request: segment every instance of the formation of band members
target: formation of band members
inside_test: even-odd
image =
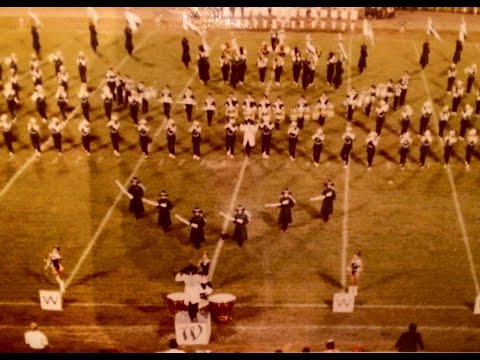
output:
[[[195,109],[201,108],[205,113],[207,126],[221,124],[225,130],[225,142],[227,157],[234,157],[237,131],[243,133],[242,145],[249,156],[255,146],[257,133],[261,133],[261,155],[268,160],[274,132],[282,133],[282,141],[288,145],[290,159],[295,161],[297,144],[301,139],[306,124],[315,124],[316,130],[308,135],[312,143],[314,164],[318,167],[326,136],[323,128],[327,120],[333,118],[335,113],[343,113],[339,108],[344,107],[346,114],[346,127],[342,135],[343,145],[339,154],[346,167],[356,136],[351,124],[355,113],[363,111],[367,118],[375,114],[375,124],[364,124],[373,130],[366,136],[367,162],[370,170],[387,115],[401,109],[400,154],[400,167],[404,167],[407,155],[413,142],[411,125],[413,110],[405,101],[410,80],[409,72],[404,72],[398,81],[389,80],[358,91],[351,86],[342,104],[332,104],[324,90],[317,99],[315,94],[309,94],[314,103],[306,99],[306,92],[302,94],[294,107],[287,110],[280,94],[272,103],[267,93],[256,99],[251,92],[240,103],[235,94],[235,88],[245,81],[247,51],[233,38],[221,45],[220,68],[224,82],[231,85],[232,89],[224,104],[225,123],[221,121],[222,109],[213,93],[209,93],[205,100],[198,102],[190,86],[186,89],[180,102],[184,106],[187,121],[192,124],[187,131],[191,134],[193,158],[197,160],[201,158],[202,125],[198,120],[192,121]],[[113,111],[115,102],[120,109],[129,109],[129,114],[139,134],[140,149],[146,157],[149,153],[150,126],[147,120],[150,102],[156,100],[163,104],[163,113],[168,120],[166,128],[169,157],[176,158],[177,122],[170,116],[174,101],[168,84],[162,89],[159,98],[157,89],[117,72],[110,66],[105,76],[105,85],[101,86],[101,97],[114,154],[120,156],[120,126],[119,115]],[[461,79],[457,79],[456,64],[461,60],[461,41],[457,40],[453,62],[448,71],[446,92],[452,99],[452,105],[443,107],[440,113],[438,129],[433,129],[430,119],[434,110],[432,102],[426,100],[422,107],[418,134],[420,138],[420,165],[423,166],[433,140],[433,131],[438,132],[444,147],[444,163],[448,164],[455,142],[466,139],[465,163],[467,170],[478,139],[472,120],[474,114],[478,117],[480,113],[480,89],[476,88],[476,100],[473,106],[465,101],[458,132],[449,126],[449,118],[458,113],[462,102],[473,89],[477,65],[473,64],[465,69],[467,76],[465,89]],[[265,84],[268,55],[274,54],[274,68],[275,86],[280,86],[285,60],[290,54],[293,86],[299,86],[300,75],[303,71],[301,84],[305,90],[314,84],[317,65],[322,51],[313,45],[310,35],[306,35],[304,59],[299,47],[290,48],[286,43],[285,32],[280,29],[271,32],[271,45],[263,41],[259,49],[257,63],[260,84]],[[60,116],[49,116],[53,111],[47,111],[46,93],[43,87],[42,71],[37,53],[32,53],[29,65],[34,91],[31,97],[41,121],[47,126],[58,154],[62,155],[62,131],[68,117],[73,117],[69,85],[70,77],[64,64],[62,53],[58,51],[48,55],[48,60],[53,64],[58,83],[55,98]],[[4,60],[9,68],[8,80],[3,90],[9,114],[1,114],[0,123],[8,152],[13,156],[13,126],[17,119],[17,109],[20,103],[20,86],[18,80],[18,60],[14,53]],[[87,84],[87,70],[88,60],[81,50],[76,59],[81,86],[77,96],[83,117],[78,126],[82,144],[87,154],[91,153],[90,93]],[[337,44],[337,53],[330,51],[326,63],[326,86],[338,89],[342,83],[343,65],[347,59],[340,35]],[[203,34],[197,58],[200,82],[205,85],[210,78],[209,47]],[[35,117],[30,117],[27,127],[33,147],[39,156],[42,152],[40,141],[40,124]],[[360,75],[367,66],[367,45],[362,43],[357,67]],[[190,61],[188,40],[182,37],[182,60],[187,68]],[[429,44],[426,40],[419,63],[423,68],[428,65]],[[221,118],[214,123],[214,117]]]

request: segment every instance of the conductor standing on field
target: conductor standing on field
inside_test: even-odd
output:
[[[164,232],[165,232],[169,231],[171,224],[172,226],[170,211],[173,207],[171,202],[168,197],[168,195],[166,191],[162,190],[160,194],[160,197],[158,201],[158,225],[162,227]]]

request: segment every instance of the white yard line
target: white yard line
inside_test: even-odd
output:
[[[81,266],[95,244],[107,223],[110,219],[117,204],[122,198],[123,193],[120,190],[113,203],[102,220],[94,235],[90,240],[80,258],[65,283],[65,288],[67,289],[78,272]],[[130,181],[134,177],[145,160],[144,156],[142,154],[134,169],[122,186],[127,187]],[[183,97],[183,94],[194,80],[198,72],[198,68],[191,77],[181,92],[171,109],[172,112]],[[157,129],[153,137],[153,141],[149,145],[151,149],[155,140],[166,125],[168,119],[164,119],[161,125]],[[211,47],[218,41],[218,36]]]
[[[270,323],[267,325],[231,325],[233,329],[242,331],[263,330],[270,332],[276,330],[289,330],[293,329],[304,330],[320,330],[324,329],[333,330],[376,330],[380,331],[397,330],[395,331],[405,330],[405,325],[354,325],[342,324],[338,325],[302,324],[291,324],[287,323],[281,324]],[[159,324],[153,324],[149,325],[43,325],[41,329],[45,329],[54,334],[57,330],[73,332],[75,335],[75,330],[86,332],[79,335],[89,335],[91,331],[103,329],[120,330],[131,329],[132,332],[139,331],[147,331],[151,333],[159,330]],[[422,325],[421,329],[427,331],[448,331],[455,332],[459,331],[470,332],[480,332],[480,328],[471,326],[436,326]],[[25,325],[0,325],[0,329],[25,329]]]
[[[444,305],[413,305],[391,304],[366,304],[364,305],[355,305],[355,308],[374,309],[386,309],[409,310],[431,310],[442,311],[463,310],[471,312],[470,308],[466,306],[454,305],[450,306]],[[331,306],[326,304],[318,303],[311,304],[291,303],[278,304],[272,303],[236,303],[235,307],[273,308],[331,308]],[[165,307],[167,306],[165,302],[156,304],[148,303],[131,304],[119,303],[94,303],[86,302],[84,303],[79,303],[65,304],[65,307],[105,307],[124,308],[147,307]],[[39,306],[39,302],[12,302],[7,301],[3,302],[0,302],[0,306],[6,307],[9,306],[13,307],[30,306]]]
[[[34,161],[37,157],[36,153],[31,155],[31,156],[25,163],[10,179],[0,192],[0,199],[6,194],[18,178]],[[156,30],[153,30],[145,36],[135,49],[134,52],[141,48]],[[81,108],[79,103],[72,112],[68,116],[64,122],[65,126],[71,118],[72,119]],[[115,73],[130,57],[129,55],[125,55],[121,61],[121,62],[113,69]],[[41,150],[45,151],[52,141],[51,135],[41,146]],[[105,78],[96,89],[90,93],[90,96],[102,88],[106,81]]]
[[[242,165],[233,193],[228,209],[228,213],[232,213],[240,188],[242,182],[244,177],[245,171],[249,161],[249,157],[245,155],[244,161],[243,159]],[[223,246],[224,240],[220,238],[217,244],[213,258],[211,264],[209,273],[211,278],[213,278],[214,273],[218,260],[222,246]],[[225,218],[222,228],[222,234],[225,234],[230,223],[230,220]]]
[[[456,187],[450,167],[446,167],[446,171],[449,181],[451,187],[452,197],[455,207],[457,218],[459,224],[466,250],[470,268],[471,273],[475,288],[476,294],[480,296],[480,289],[479,284],[476,273],[472,254],[470,246],[469,239],[464,220],[461,210],[460,201],[459,203]],[[423,70],[420,71],[424,87],[429,99],[433,104],[433,101],[428,83]],[[413,40],[410,40],[415,50],[418,59],[420,55],[417,48]],[[433,111],[433,118],[438,125],[438,120],[436,111]]]
[[[341,284],[343,289],[346,289],[347,273],[346,274],[347,262],[348,234],[348,222],[349,200],[349,189],[350,169],[350,165],[345,169],[344,190],[343,216],[342,223],[342,241],[341,264],[340,274],[341,276]],[[351,67],[349,63],[348,70],[347,89],[350,89],[351,83]],[[349,39],[349,59],[351,59],[352,53],[352,39],[350,34]]]

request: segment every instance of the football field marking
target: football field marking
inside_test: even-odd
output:
[[[451,166],[447,166],[446,171],[449,181],[451,188],[452,196],[458,221],[462,235],[462,238],[465,245],[467,256],[469,263],[471,273],[475,288],[476,294],[480,296],[480,289],[476,273],[468,235],[465,224],[461,209],[460,202],[459,203],[456,187],[450,167]],[[425,74],[422,69],[420,72],[424,86],[426,92],[429,100],[434,103],[427,80]],[[412,45],[414,48],[418,59],[420,55],[417,48],[415,42],[411,40]],[[438,125],[438,120],[436,111],[433,111],[433,118]]]
[[[21,174],[32,164],[37,157],[35,153],[30,156],[30,157],[14,175],[10,179],[0,192],[0,199],[5,195],[16,181]],[[134,52],[141,48],[145,43],[157,30],[152,30],[146,35],[135,49]],[[81,107],[79,103],[69,115],[63,123],[65,125],[74,117]],[[122,65],[127,62],[130,57],[129,55],[125,55],[119,64],[113,69],[115,74]],[[53,141],[50,135],[47,140],[41,144],[41,148],[42,152],[45,151],[52,141]],[[106,83],[106,79],[103,79],[101,83],[97,86],[95,90],[90,93],[90,96],[102,88],[102,86]]]
[[[116,206],[123,196],[123,192],[119,191],[114,201],[103,218],[93,237],[89,241],[85,249],[65,283],[65,289],[67,289],[78,272],[81,266],[99,237],[107,223],[110,219]],[[137,162],[132,172],[122,186],[126,188],[133,177],[134,177],[145,160],[143,153]],[[198,67],[184,87],[171,109],[172,112],[183,97],[183,94],[194,80],[198,72]],[[153,145],[155,140],[166,125],[168,120],[166,118],[157,129],[152,138],[152,143],[149,144],[150,150]],[[219,38],[217,37],[210,48],[214,47]]]
[[[409,310],[428,310],[445,311],[459,310],[472,311],[468,306],[457,305],[413,305],[391,304],[365,304],[363,305],[355,305],[355,307],[369,309],[386,309]],[[273,308],[331,308],[331,306],[323,303],[304,304],[300,303],[286,303],[282,304],[276,303],[236,303],[235,307]],[[80,303],[65,304],[65,307],[116,307],[120,308],[151,307],[167,307],[164,302],[155,304],[149,303],[130,304],[120,303],[106,303],[78,302]],[[24,306],[37,306],[40,304],[34,301],[26,302],[18,302],[6,301],[4,302],[0,302],[0,306],[9,306],[13,307]]]
[[[341,284],[343,289],[346,289],[346,275],[347,259],[348,237],[348,222],[349,200],[349,190],[350,168],[350,163],[345,170],[344,184],[344,199],[343,208],[344,212],[342,222],[342,241],[341,264]],[[349,61],[348,68],[347,89],[350,89],[351,83],[351,73],[352,39],[350,34],[349,39]]]
[[[245,156],[242,165],[232,196],[228,210],[228,214],[233,212],[234,205],[237,199],[238,193],[245,174],[245,170],[248,164],[249,158],[248,156]],[[220,254],[221,248],[223,247],[224,241],[221,237],[217,244],[211,264],[209,274],[212,280],[217,265]],[[226,234],[230,220],[225,218],[222,227],[222,234]],[[272,80],[270,80],[267,85],[265,92],[268,96],[272,84]],[[268,289],[268,284],[266,288]]]

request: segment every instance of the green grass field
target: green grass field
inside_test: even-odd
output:
[[[76,107],[79,81],[75,58],[80,49],[87,54],[92,111],[92,156],[85,157],[77,127],[82,113],[77,110],[64,129],[64,154],[60,159],[50,143],[40,158],[34,160],[27,129],[28,117],[38,115],[29,98],[33,89],[27,68],[32,45],[28,29],[15,30],[15,18],[0,18],[0,28],[6,35],[1,55],[18,54],[22,104],[14,130],[15,159],[9,161],[3,138],[0,144],[0,212],[2,231],[0,306],[3,316],[1,351],[25,352],[22,335],[29,322],[35,320],[49,332],[55,351],[94,351],[108,346],[122,351],[145,352],[161,350],[175,331],[165,303],[166,294],[184,289],[173,280],[177,271],[189,263],[196,263],[204,250],[218,255],[213,280],[214,291],[232,293],[237,297],[231,323],[213,326],[211,343],[205,347],[216,352],[271,352],[278,348],[294,352],[307,345],[320,352],[326,339],[333,336],[339,348],[347,351],[358,342],[370,351],[392,351],[395,340],[411,321],[417,321],[428,351],[480,351],[477,337],[480,320],[473,312],[480,270],[479,161],[476,153],[468,173],[463,166],[465,145],[458,141],[449,169],[443,169],[443,150],[437,135],[437,117],[432,116],[429,127],[436,136],[424,170],[418,166],[419,151],[418,124],[422,104],[431,93],[436,113],[451,101],[446,94],[446,70],[453,54],[457,31],[443,32],[443,43],[431,38],[430,65],[422,72],[417,64],[425,32],[376,31],[375,47],[368,42],[368,68],[359,76],[356,66],[363,37],[360,33],[344,34],[344,45],[349,57],[341,88],[336,91],[325,86],[327,52],[336,50],[336,33],[312,33],[313,43],[322,49],[314,87],[307,90],[306,97],[312,106],[323,89],[335,105],[335,116],[325,124],[326,141],[319,168],[313,167],[311,136],[318,126],[311,121],[300,134],[296,162],[288,157],[287,120],[273,136],[270,160],[261,159],[259,136],[251,158],[246,158],[238,135],[234,160],[225,158],[223,105],[231,87],[222,85],[219,65],[220,47],[233,33],[248,52],[247,84],[234,91],[241,102],[250,90],[258,100],[266,89],[259,85],[255,61],[260,41],[269,41],[268,31],[209,31],[211,79],[207,87],[199,83],[194,62],[187,71],[180,61],[182,29],[177,26],[147,24],[133,37],[137,49],[131,59],[125,56],[122,20],[106,20],[99,33],[99,57],[90,50],[86,19],[48,19],[48,28],[40,31],[43,58],[60,47],[70,76],[70,102]],[[160,89],[168,83],[176,100],[190,83],[199,104],[193,116],[203,124],[202,161],[193,161],[185,111],[179,103],[171,114],[178,123],[176,160],[168,157],[161,104],[150,102],[151,155],[144,161],[128,111],[120,110],[122,143],[120,160],[113,155],[99,92],[94,92],[110,66],[138,81]],[[399,170],[398,139],[401,110],[389,111],[371,173],[366,171],[365,137],[376,121],[356,108],[353,123],[356,136],[349,170],[344,169],[339,155],[347,114],[342,104],[349,84],[361,90],[392,78],[395,82],[406,69],[412,74],[406,102],[414,108],[411,130],[415,136],[405,171]],[[135,174],[147,186],[146,197],[153,199],[165,188],[174,204],[173,212],[188,218],[195,205],[207,212],[206,241],[198,251],[188,242],[188,228],[176,221],[167,235],[156,225],[156,210],[147,206],[147,216],[138,221],[128,211],[128,199],[120,195],[114,180],[125,182]],[[43,273],[43,261],[53,245],[61,245],[68,288],[64,296],[65,308],[62,313],[41,311],[38,302],[38,289],[57,289],[56,281]],[[334,314],[331,309],[333,294],[342,291],[346,262],[361,248],[365,266],[353,314]],[[228,238],[221,240],[225,220],[217,212],[229,212],[240,203],[253,214],[248,240],[242,248]],[[276,201],[286,185],[297,200],[288,234],[282,234],[277,225],[278,209],[265,209],[262,204]],[[327,224],[319,218],[320,203],[308,199],[319,194],[327,178],[335,182],[337,193],[333,216]],[[289,59],[279,88],[269,86],[271,102],[280,93],[289,111],[304,91],[293,86]],[[465,45],[457,77],[466,81],[463,69],[480,58],[480,34],[471,32]],[[57,86],[52,63],[42,62],[50,115],[60,116],[53,95]],[[220,112],[209,129],[201,106],[208,91],[214,94]],[[287,33],[287,45],[305,47],[305,33]],[[200,38],[189,32],[192,59]],[[458,132],[460,117],[450,118],[450,126]],[[461,102],[475,105],[474,91]],[[47,128],[42,124],[42,141],[49,141]],[[7,112],[5,101],[1,101],[0,111]],[[267,77],[270,83],[272,74],[270,61]]]

